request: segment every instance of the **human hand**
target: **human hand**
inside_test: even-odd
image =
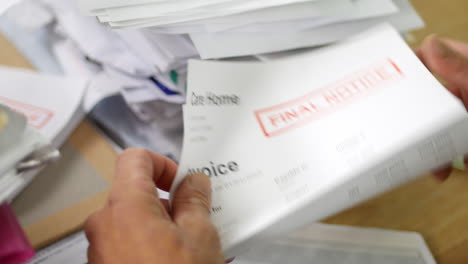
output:
[[[86,223],[85,228],[86,234],[90,244],[88,251],[88,263],[93,264],[128,264],[132,263],[145,264],[224,264],[219,237],[215,228],[210,221],[211,188],[209,178],[200,174],[190,176],[185,179],[175,193],[172,210],[170,211],[167,203],[159,200],[156,190],[156,186],[164,190],[169,190],[177,170],[177,165],[166,157],[141,149],[129,149],[119,156],[116,168],[115,179],[107,203],[104,208],[90,217]]]
[[[439,77],[450,92],[462,100],[466,107],[468,108],[468,43],[464,43],[459,41],[447,39],[443,39],[433,35],[426,38],[420,48],[416,50],[417,55],[430,71]],[[434,172],[434,173],[437,178],[443,180],[449,177],[452,170],[450,165]],[[465,156],[465,163],[468,163],[468,158]]]

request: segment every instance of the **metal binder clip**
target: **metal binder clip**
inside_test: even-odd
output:
[[[60,152],[54,148],[34,129],[28,126],[26,117],[17,113],[5,106],[0,105],[0,158],[4,157],[3,164],[0,159],[0,171],[16,170],[17,174],[40,167],[60,158]]]
[[[28,170],[36,169],[49,163],[56,161],[61,157],[60,152],[56,149],[49,145],[46,145],[34,151],[27,157],[16,166],[16,170],[18,174]]]

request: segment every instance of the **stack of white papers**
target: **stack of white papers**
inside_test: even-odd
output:
[[[305,228],[283,237],[271,240],[263,244],[255,246],[245,254],[237,257],[232,264],[271,264],[290,263],[294,264],[303,263],[338,264],[399,264],[403,263],[412,264],[432,264],[436,263],[421,235],[416,233],[368,228],[363,228],[318,224],[313,224]]]
[[[186,36],[154,34],[147,35],[145,29],[137,30],[114,30],[96,22],[94,17],[83,17],[74,6],[75,0],[27,0],[9,11],[6,17],[0,18],[0,26],[13,43],[17,44],[21,50],[38,70],[55,74],[64,74],[73,78],[89,80],[83,102],[83,108],[112,141],[121,148],[134,147],[144,147],[177,160],[181,151],[183,128],[181,103],[185,101],[185,90],[187,58],[197,56],[197,52]],[[53,62],[45,65],[44,61]],[[45,21],[50,21],[45,24],[40,24]],[[43,47],[39,51],[36,47]],[[25,25],[34,26],[30,28]]]
[[[75,0],[25,0],[7,11],[6,20],[16,27],[16,31],[23,30],[23,35],[30,35],[29,32],[41,33],[41,37],[45,37],[48,42],[43,45],[51,45],[45,49],[51,51],[66,75],[89,79],[92,83],[97,82],[100,87],[104,85],[112,88],[106,90],[120,91],[129,104],[134,104],[158,101],[180,104],[185,100],[185,85],[187,61],[190,58],[199,58],[198,53],[187,35],[178,35],[156,34],[148,30],[113,30],[99,23],[95,18],[83,16],[79,11]],[[87,110],[93,107],[93,103],[86,102]],[[20,41],[16,44],[24,48],[25,44]],[[9,35],[16,34],[10,30]]]
[[[8,174],[9,182],[1,181],[4,185],[0,184],[0,198],[6,198],[11,199],[28,184],[39,171],[33,170],[18,174],[13,170],[16,163],[8,166],[1,166],[6,163],[19,161],[38,148],[49,143],[55,148],[60,147],[65,141],[84,116],[81,106],[82,98],[85,88],[85,82],[77,79],[42,75],[25,70],[0,67],[0,104],[26,117],[24,123],[28,122],[28,126],[21,125],[21,121],[13,122],[19,118],[6,118],[17,132],[16,134],[8,133],[8,128],[0,132],[0,177]],[[3,142],[13,143],[3,148],[1,148]],[[16,159],[14,154],[20,155]],[[20,122],[19,126],[14,124]]]
[[[272,239],[267,243],[253,247],[245,254],[237,256],[232,264],[278,264],[289,263],[293,264],[304,263],[337,264],[399,264],[403,263],[410,264],[436,264],[423,238],[417,233],[368,228],[361,228],[320,224],[313,224],[301,230],[278,239]],[[37,253],[36,257],[26,264],[81,264],[89,262],[86,254],[89,244],[83,231],[79,232],[43,249]]]
[[[280,55],[289,50],[318,46],[338,41],[383,21],[393,24],[401,33],[422,26],[423,22],[407,0],[258,0],[252,1],[206,0],[159,1],[153,0],[25,0],[10,11],[10,17],[20,20],[18,24],[41,28],[50,35],[53,51],[66,74],[90,79],[91,83],[99,83],[95,87],[112,87],[106,91],[120,92],[133,110],[143,104],[161,101],[176,104],[185,103],[186,97],[187,61],[192,58],[229,58],[238,57],[263,58]],[[85,102],[87,111],[95,104]],[[138,112],[134,112],[141,120],[146,119]]]
[[[2,203],[20,188],[24,180],[17,174],[17,168],[22,161],[40,148],[47,147],[48,141],[33,128],[27,125],[26,117],[19,114],[4,105],[0,104],[0,203]]]
[[[112,30],[102,25],[93,18],[84,16],[79,13],[75,0],[41,0],[33,2],[29,2],[28,5],[41,5],[46,6],[48,11],[55,20],[56,33],[66,40],[56,44],[54,49],[63,67],[67,70],[72,62],[69,57],[79,57],[74,59],[93,68],[93,72],[103,72],[99,78],[105,75],[117,89],[121,91],[127,102],[131,104],[159,100],[181,104],[185,99],[184,92],[187,61],[190,58],[198,58],[198,53],[187,36],[173,35],[150,34],[144,30]],[[76,75],[71,68],[66,74]],[[96,75],[90,73],[89,78],[94,78]]]
[[[213,196],[212,219],[219,231],[226,255],[234,256],[250,245],[251,239],[288,231],[325,217],[363,201],[431,170],[448,163],[454,158],[468,153],[468,115],[462,102],[454,96],[435,79],[391,26],[382,25],[343,43],[296,56],[264,63],[246,62],[190,61],[189,66],[187,104],[183,106],[185,131],[182,157],[173,189],[188,175],[200,172],[209,176],[212,181]]]
[[[115,28],[145,28],[150,27],[153,32],[172,34],[189,34],[202,58],[222,58],[253,55],[328,44],[347,37],[373,25],[383,22],[392,23],[399,31],[403,32],[423,26],[423,22],[412,7],[408,0],[272,0],[261,1],[198,0],[170,1],[140,0],[127,1],[115,0],[79,0],[82,12],[87,15],[97,16],[99,21]]]

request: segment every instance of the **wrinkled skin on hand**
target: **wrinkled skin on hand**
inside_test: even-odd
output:
[[[104,208],[90,217],[87,222],[85,228],[86,234],[90,244],[88,251],[88,260],[90,264],[128,264],[132,263],[143,264],[225,264],[217,231],[210,220],[211,196],[211,185],[208,177],[200,174],[190,176],[185,179],[175,193],[171,211],[166,201],[160,201],[156,191],[156,186],[164,190],[169,190],[176,174],[177,165],[167,158],[143,149],[129,149],[119,156],[116,168],[116,174],[108,201]]]

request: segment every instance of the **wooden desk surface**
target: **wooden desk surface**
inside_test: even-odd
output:
[[[446,182],[440,183],[428,176],[419,179],[400,188],[333,217],[324,222],[328,223],[358,226],[365,226],[421,232],[439,263],[468,263],[468,173],[455,172]],[[426,28],[412,33],[415,39],[413,46],[417,46],[426,35],[433,33],[448,37],[468,41],[468,16],[466,12],[468,8],[468,0],[411,0],[414,4],[426,22]],[[8,42],[0,37],[0,63],[13,66],[31,68],[26,60],[13,50]],[[97,164],[106,175],[110,173],[115,155],[109,150],[110,159],[105,163],[99,162],[95,154],[87,155],[92,163]],[[79,145],[81,141],[80,131],[89,130],[88,125],[84,124],[75,133],[71,141]],[[86,147],[81,149],[86,154]]]

